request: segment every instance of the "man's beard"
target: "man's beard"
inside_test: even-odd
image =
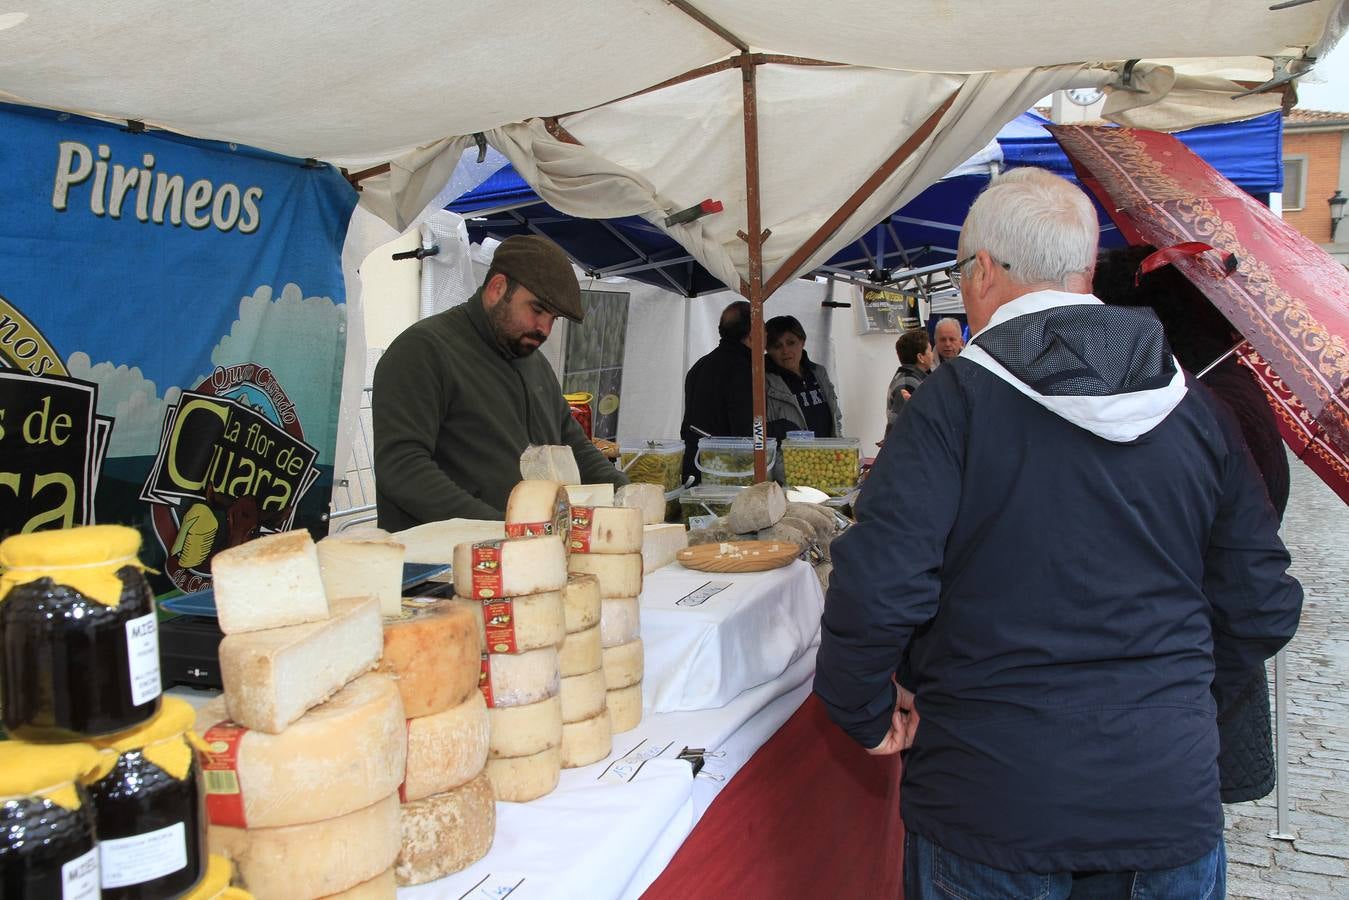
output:
[[[504,297],[496,306],[488,310],[489,323],[499,348],[508,355],[514,358],[525,358],[534,352],[547,340],[547,335],[537,331],[527,332],[517,335],[508,334],[511,297]],[[533,339],[538,344],[531,345],[523,343],[525,338]]]

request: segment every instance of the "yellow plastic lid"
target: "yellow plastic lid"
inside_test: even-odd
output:
[[[593,394],[584,391],[582,392],[563,393],[563,398],[569,403],[589,403],[593,401]]]
[[[195,888],[183,896],[180,900],[215,900],[224,896],[226,891],[230,888],[231,865],[228,860],[221,856],[212,853],[208,858],[206,872]]]
[[[115,573],[127,564],[145,570],[137,556],[141,541],[139,532],[129,527],[117,525],[95,525],[62,530],[37,532],[11,536],[0,543],[0,602],[16,586],[49,577],[58,584],[65,585],[106,606],[117,606],[124,586]]]
[[[178,780],[186,778],[192,759],[192,746],[199,741],[191,731],[195,721],[195,710],[190,704],[179,698],[164,695],[158,712],[146,722],[135,728],[91,740],[96,747],[121,754],[132,750],[141,750],[146,758]]]
[[[39,744],[11,740],[0,742],[0,798],[43,797],[67,809],[77,809],[81,804],[74,784],[102,766],[104,756],[96,747],[82,742]]]

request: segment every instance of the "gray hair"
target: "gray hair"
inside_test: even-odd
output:
[[[959,320],[951,317],[944,317],[936,322],[934,329],[934,334],[944,326],[948,324],[955,327],[958,333],[963,337],[963,326]]]
[[[1040,169],[1025,167],[1012,170],[996,178],[974,203],[965,220],[959,240],[961,258],[985,249],[997,262],[1006,264],[1012,279],[1023,284],[1052,284],[1064,286],[1070,275],[1092,272],[1097,252],[1099,229],[1094,207],[1083,191],[1064,179]]]

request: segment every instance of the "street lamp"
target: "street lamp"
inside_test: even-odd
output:
[[[1335,233],[1337,228],[1345,214],[1345,206],[1349,201],[1349,197],[1343,196],[1340,190],[1336,190],[1334,194],[1328,201],[1330,209],[1330,233],[1331,241],[1334,241]]]

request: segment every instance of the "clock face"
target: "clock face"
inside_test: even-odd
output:
[[[1084,87],[1068,89],[1065,93],[1068,100],[1078,105],[1085,107],[1091,106],[1100,100],[1103,96],[1103,92],[1100,88]]]

